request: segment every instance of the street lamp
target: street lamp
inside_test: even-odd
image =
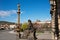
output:
[[[59,32],[58,21],[58,10],[57,5],[58,7],[58,2],[56,2],[60,0],[55,0],[56,8],[55,18],[55,22],[56,30],[55,28],[56,32],[57,40],[59,40]]]
[[[52,17],[54,14],[55,19],[54,17],[55,23],[55,33],[57,37],[57,40],[59,39],[59,34],[58,23],[58,15],[57,10],[58,12],[57,7],[57,0],[50,0],[51,9],[50,13]],[[52,16],[52,14],[53,14],[53,15]]]
[[[55,19],[54,16],[55,15],[54,8],[54,0],[50,0],[50,7],[51,5],[50,12],[52,20],[51,20],[52,28],[52,32],[53,30],[52,35],[53,33],[52,38],[55,39],[55,33],[54,35],[55,31],[54,27],[55,29],[55,27],[53,23],[54,21],[53,20]]]
[[[50,6],[51,4],[50,13],[52,15],[54,8],[54,1],[52,0],[50,0]]]
[[[53,1],[55,0],[50,0],[50,4],[51,4],[55,3]]]

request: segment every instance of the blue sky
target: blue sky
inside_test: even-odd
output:
[[[50,5],[49,0],[18,0],[20,1],[16,0],[0,0],[0,21],[6,21],[13,22],[17,22],[17,5],[19,1],[20,5],[20,10],[21,8],[20,12],[21,10],[20,19],[21,22],[25,22],[26,20],[26,23],[28,19],[31,19],[32,21],[36,21],[37,19],[43,21],[47,20],[51,20],[50,13]]]

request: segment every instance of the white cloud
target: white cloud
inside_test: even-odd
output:
[[[3,11],[5,10],[0,10],[0,17],[4,17],[9,16],[12,14],[16,14],[17,12],[17,10],[9,10]]]
[[[21,15],[23,12],[22,10]]]

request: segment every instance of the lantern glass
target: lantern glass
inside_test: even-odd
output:
[[[50,4],[53,4],[53,1],[50,1]]]

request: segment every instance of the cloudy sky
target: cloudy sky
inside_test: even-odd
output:
[[[21,8],[20,12],[21,10],[20,19],[21,22],[25,22],[26,20],[26,23],[28,19],[31,19],[33,21],[38,20],[36,19],[43,21],[47,20],[51,20],[50,13],[50,5],[49,0],[0,0],[0,21],[6,21],[13,22],[17,22],[17,5],[19,1],[20,5],[20,10]]]

